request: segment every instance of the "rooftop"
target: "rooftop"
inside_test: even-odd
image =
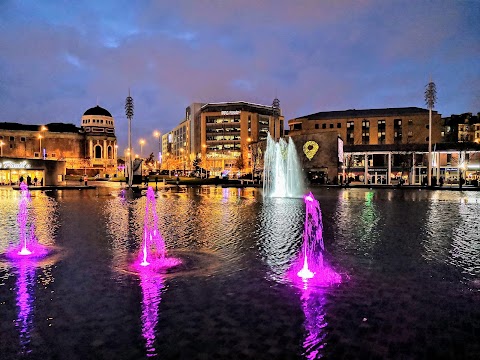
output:
[[[208,103],[202,106],[201,109],[202,112],[210,112],[233,111],[245,111],[254,112],[258,113],[262,115],[272,115],[272,105],[264,105],[258,104],[242,101],[238,101],[236,102],[228,102]]]
[[[347,118],[361,118],[389,116],[399,116],[417,114],[424,114],[429,112],[430,110],[416,107],[404,107],[402,108],[393,108],[371,109],[359,109],[361,110],[354,109],[335,111],[319,112],[312,114],[298,117],[292,120],[300,119],[315,120]]]
[[[41,127],[44,126],[46,127],[48,132],[67,132],[78,133],[81,129],[73,124],[59,123],[51,123],[43,125],[35,125],[25,124],[6,122],[0,122],[0,130],[18,130],[39,132],[41,131]]]

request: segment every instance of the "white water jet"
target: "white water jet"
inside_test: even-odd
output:
[[[302,197],[304,192],[304,183],[302,170],[293,140],[290,137],[287,142],[281,137],[278,142],[274,141],[270,134],[267,135],[267,144],[264,156],[263,189],[264,196],[275,197]]]

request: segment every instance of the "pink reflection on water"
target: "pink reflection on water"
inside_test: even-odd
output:
[[[144,221],[144,228],[141,248],[134,266],[137,270],[143,267],[147,267],[158,270],[166,269],[181,264],[181,260],[176,258],[170,258],[166,257],[166,249],[164,240],[158,228],[158,218],[156,210],[156,202],[155,193],[152,187],[148,187],[146,198],[146,207]]]
[[[161,301],[161,292],[164,287],[164,282],[162,277],[151,271],[148,267],[142,269],[139,273],[140,279],[140,283],[142,290],[142,314],[141,318],[142,324],[142,335],[145,339],[146,355],[148,357],[156,356],[157,355],[155,347],[156,334],[155,330],[158,323],[159,311],[159,305]]]
[[[35,226],[33,221],[28,217],[28,205],[31,199],[27,184],[22,182],[20,186],[21,192],[21,197],[19,205],[19,211],[17,217],[17,221],[19,228],[19,244],[12,247],[6,252],[6,256],[11,259],[30,258],[42,258],[48,254],[48,249],[38,243],[38,240],[35,234]]]
[[[24,354],[29,353],[31,350],[27,348],[31,339],[31,333],[33,322],[33,311],[32,313],[34,298],[34,293],[33,295],[35,280],[35,264],[27,259],[22,259],[15,263],[18,270],[18,276],[16,286],[17,293],[16,302],[18,309],[18,315],[15,324],[19,331],[21,351]]]
[[[324,291],[323,289],[314,289],[306,288],[302,290],[302,295],[301,299],[303,311],[305,315],[305,320],[304,324],[305,330],[305,338],[303,342],[304,353],[303,354],[306,359],[317,359],[322,357],[321,351],[326,345],[325,339],[327,334],[327,328],[326,313],[324,308],[326,301]]]

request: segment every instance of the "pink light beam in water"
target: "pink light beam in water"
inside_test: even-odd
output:
[[[156,210],[156,204],[155,193],[152,187],[148,187],[146,197],[146,207],[144,221],[144,229],[141,250],[139,253],[137,263],[140,267],[163,268],[167,268],[175,266],[181,263],[180,259],[166,257],[166,249],[164,240],[158,229],[158,218]]]
[[[21,197],[19,205],[19,211],[17,217],[17,221],[19,228],[19,243],[18,247],[14,247],[6,253],[7,257],[12,258],[27,258],[25,257],[36,258],[47,256],[48,251],[45,247],[39,244],[35,232],[35,227],[34,223],[30,218],[30,226],[28,226],[29,219],[28,212],[28,205],[31,199],[27,184],[22,182],[20,186],[21,192]]]
[[[308,262],[309,257],[313,261],[314,259],[318,260],[316,264],[312,264],[314,268],[318,269],[323,267],[323,253],[324,249],[323,234],[323,225],[319,203],[319,202],[315,200],[311,192],[307,195],[303,197],[306,205],[306,217],[304,226],[302,251],[303,253],[303,268],[296,274],[303,279],[310,279],[314,277],[314,273],[309,269]]]
[[[307,195],[303,197],[306,205],[306,214],[304,227],[302,248],[299,257],[294,263],[287,275],[296,284],[300,279],[303,289],[309,285],[318,286],[324,286],[341,282],[341,276],[324,263],[323,222],[319,203],[311,192]]]

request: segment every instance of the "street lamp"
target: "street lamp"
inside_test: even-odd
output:
[[[42,153],[42,147],[41,142],[43,137],[40,133],[38,136],[39,142],[39,147],[40,157]]]
[[[140,157],[143,158],[143,145],[145,144],[145,140],[144,139],[140,139],[139,142],[141,151],[140,152]]]
[[[48,128],[47,127],[42,125],[40,128],[40,132],[41,132],[40,134],[41,138],[45,138],[44,132],[48,130]],[[42,151],[41,145],[40,146],[40,155],[45,161],[45,151]],[[40,144],[41,144],[41,140],[40,139]]]
[[[160,137],[161,139],[161,135],[160,131],[156,130],[153,132],[153,136],[158,139],[158,170],[160,169],[161,153],[161,142]]]

